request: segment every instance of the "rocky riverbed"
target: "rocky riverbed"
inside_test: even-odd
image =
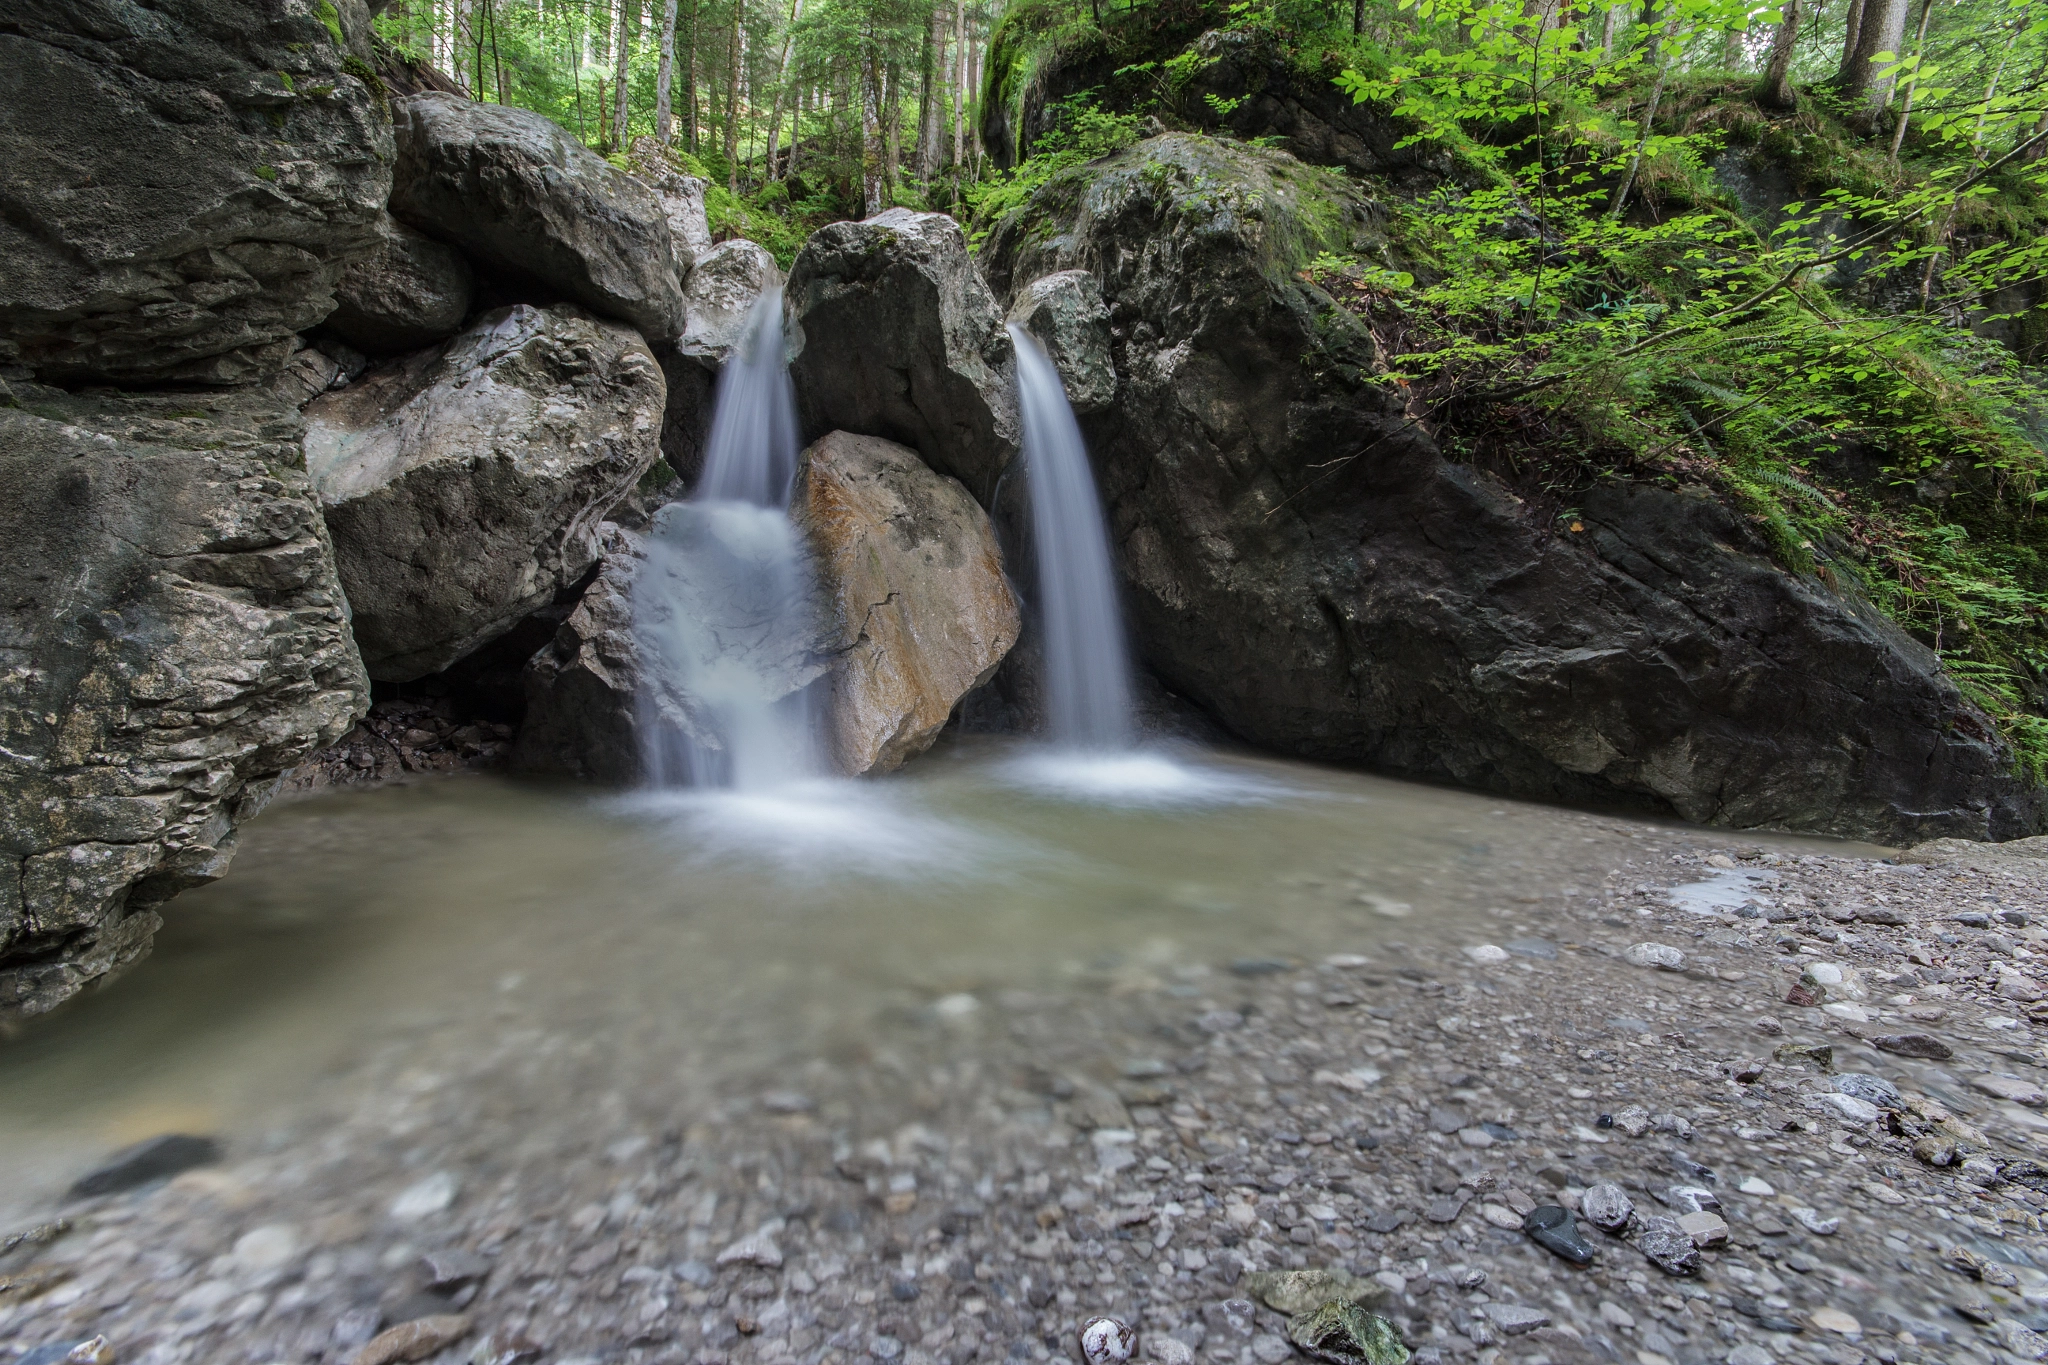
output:
[[[1393,1324],[1420,1359],[1535,1362],[2010,1361],[2048,1356],[2040,1023],[2048,860],[2026,846],[1936,845],[1892,858],[1520,807],[1491,816],[1541,822],[1507,863],[1448,860],[1401,900],[1339,856],[1267,884],[1265,912],[1313,902],[1327,912],[1264,956],[1165,942],[1036,971],[972,978],[912,959],[855,1025],[818,1010],[800,1044],[752,1047],[802,990],[739,982],[723,997],[703,986],[690,1028],[617,1010],[627,972],[539,989],[512,972],[487,994],[393,1017],[285,1121],[166,1156],[134,1189],[12,1199],[22,1238],[0,1262],[0,1337],[22,1362],[496,1361],[936,1365],[1078,1359],[1078,1327],[1105,1312],[1137,1328],[1140,1359],[1283,1365],[1290,1291],[1259,1272],[1323,1268]],[[1523,1231],[1540,1206],[1566,1209],[1593,1259],[1577,1266]],[[347,840],[347,810],[321,826]]]

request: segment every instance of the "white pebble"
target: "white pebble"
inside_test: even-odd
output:
[[[1682,970],[1685,956],[1682,951],[1672,946],[1653,942],[1643,942],[1630,946],[1623,954],[1625,960],[1634,965],[1670,971]]]
[[[1088,1365],[1118,1365],[1131,1359],[1136,1345],[1136,1334],[1133,1329],[1114,1318],[1099,1316],[1088,1320],[1081,1329],[1080,1342],[1082,1354]]]
[[[1464,951],[1473,961],[1485,965],[1494,965],[1508,961],[1509,955],[1505,949],[1493,944],[1483,944],[1467,947]]]
[[[410,1186],[400,1193],[389,1208],[391,1218],[405,1222],[414,1221],[445,1211],[453,1204],[460,1185],[451,1173],[437,1172]]]

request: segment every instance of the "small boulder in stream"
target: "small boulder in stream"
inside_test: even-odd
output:
[[[881,439],[834,431],[803,453],[792,501],[792,517],[810,542],[827,611],[819,649],[832,660],[825,711],[833,761],[847,775],[891,771],[931,746],[961,697],[991,678],[1019,635],[1020,616],[989,518],[959,482],[934,472],[910,449]]]
[[[897,208],[864,221],[833,223],[812,234],[791,268],[788,291],[791,313],[803,341],[791,364],[804,430],[814,438],[835,429],[889,439],[914,448],[933,469],[961,480],[985,507],[993,497],[996,481],[1020,447],[1021,430],[1011,349],[1003,313],[982,278],[957,222],[944,215]]]
[[[448,668],[575,583],[596,563],[598,523],[654,463],[665,390],[661,371],[646,343],[629,328],[593,318],[580,308],[518,305],[488,313],[446,344],[373,369],[347,388],[323,395],[307,406],[306,465],[325,509],[365,664],[373,678],[405,682]]]
[[[397,156],[389,209],[397,218],[461,250],[481,269],[581,304],[600,316],[627,322],[651,339],[669,339],[683,323],[681,282],[666,210],[653,189],[586,148],[553,121],[533,111],[430,92],[393,101]]]

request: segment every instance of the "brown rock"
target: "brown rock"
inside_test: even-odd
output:
[[[385,1365],[422,1360],[461,1339],[469,1330],[470,1322],[467,1316],[459,1314],[438,1314],[410,1321],[386,1330],[361,1347],[349,1360],[349,1365]]]
[[[826,714],[835,763],[848,774],[892,771],[931,745],[961,696],[990,678],[1018,636],[1020,617],[989,518],[958,481],[935,473],[907,446],[835,431],[812,445],[802,458],[791,510],[794,522],[810,540],[829,602],[820,651],[834,656]]]
[[[1923,1033],[1877,1035],[1870,1040],[1873,1047],[1892,1054],[1933,1060],[1947,1060],[1953,1057],[1952,1049],[1945,1042]]]

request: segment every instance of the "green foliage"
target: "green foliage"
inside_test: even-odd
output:
[[[1108,112],[1096,102],[1094,90],[1086,90],[1068,97],[1056,106],[1051,129],[1033,145],[1032,154],[1007,173],[1000,173],[972,187],[966,195],[970,211],[970,240],[978,245],[999,218],[1023,204],[1034,192],[1061,171],[1117,152],[1139,140],[1139,116]]]

